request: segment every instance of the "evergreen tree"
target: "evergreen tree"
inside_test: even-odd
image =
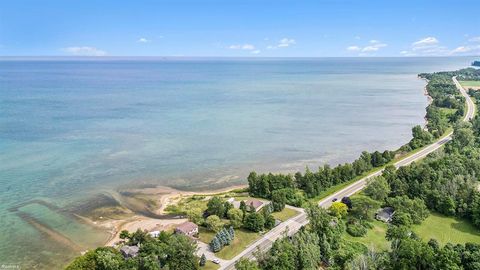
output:
[[[213,252],[217,252],[221,250],[222,246],[218,238],[216,237],[218,236],[215,236],[210,243],[210,247]]]
[[[235,232],[233,226],[230,226],[229,229],[229,233],[233,242],[234,239],[235,237]]]
[[[205,266],[206,264],[206,258],[205,254],[202,254],[202,255],[200,259],[199,265],[201,266]]]

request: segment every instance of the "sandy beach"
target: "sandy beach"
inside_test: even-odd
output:
[[[111,235],[104,246],[112,246],[121,240],[118,236],[122,230],[126,230],[132,232],[138,229],[149,231],[160,231],[171,230],[178,224],[185,222],[187,219],[179,216],[175,217],[167,216],[165,209],[167,206],[175,203],[186,196],[199,195],[210,195],[228,192],[233,190],[245,188],[248,185],[239,185],[215,190],[194,192],[192,191],[183,191],[161,186],[152,188],[136,189],[128,190],[129,194],[135,194],[135,196],[142,198],[152,198],[156,207],[148,209],[154,214],[159,216],[157,218],[136,213],[132,215],[123,218],[107,217],[101,217],[97,220],[91,222],[96,225],[106,229]],[[122,206],[134,212],[137,205],[131,198],[125,200],[124,198],[119,200]]]

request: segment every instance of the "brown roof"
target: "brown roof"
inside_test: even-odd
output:
[[[251,206],[256,209],[257,209],[263,205],[263,202],[259,200],[255,199],[250,199],[244,202],[247,206]]]
[[[176,230],[178,230],[184,233],[189,233],[196,229],[198,229],[198,226],[194,223],[188,221],[178,225],[176,228]]]

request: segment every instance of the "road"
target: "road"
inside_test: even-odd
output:
[[[292,235],[302,227],[308,223],[307,215],[303,209],[295,208],[302,213],[295,217],[282,223],[267,233],[234,258],[228,261],[222,261],[220,269],[234,269],[234,265],[236,261],[243,257],[248,258],[254,258],[253,253],[259,249],[262,251],[268,250],[274,241],[284,235],[286,229],[288,229],[288,235]],[[353,195],[363,189],[366,185],[368,179],[382,174],[383,170],[379,170],[366,176],[337,192],[323,199],[319,203],[320,206],[327,208],[331,205],[334,198],[340,199],[344,197]],[[419,160],[425,157],[429,154],[435,151],[451,140],[453,132],[448,133],[433,143],[412,154],[405,157],[395,163],[394,166],[398,168]],[[467,106],[467,111],[463,119],[464,122],[473,119],[475,107],[473,101],[454,76],[452,79],[461,94],[465,97]]]

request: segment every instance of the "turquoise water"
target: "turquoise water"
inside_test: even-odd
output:
[[[467,66],[473,59],[465,58],[324,58],[318,59],[114,59],[95,61],[55,60],[0,60],[0,262],[40,268],[54,268],[82,249],[101,244],[107,234],[74,220],[70,206],[97,194],[123,186],[156,184],[188,189],[205,189],[242,183],[250,170],[294,171],[309,166],[313,168],[326,162],[333,164],[354,160],[361,151],[395,149],[409,141],[412,125],[423,124],[427,100],[423,93],[424,81],[417,79],[417,73],[456,69]]]

